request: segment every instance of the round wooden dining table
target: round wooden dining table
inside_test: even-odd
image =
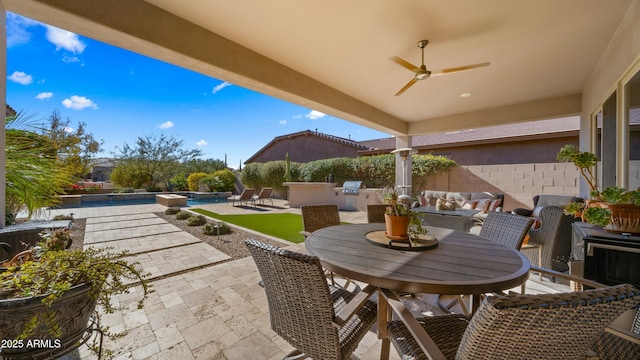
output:
[[[384,231],[384,224],[347,224],[328,227],[315,231],[305,242],[307,251],[320,259],[325,268],[339,274],[377,287],[401,292],[445,294],[458,295],[463,294],[476,295],[509,289],[520,285],[528,279],[530,264],[526,257],[519,252],[491,240],[476,235],[448,229],[427,226],[428,235],[435,237],[438,242],[436,247],[424,250],[412,251],[390,248],[375,243],[367,239],[367,233]]]
[[[380,232],[384,235],[385,224],[351,224],[327,227],[313,232],[305,241],[307,252],[319,258],[326,269],[355,280],[369,284],[362,292],[368,292],[371,288],[380,290],[378,298],[378,337],[382,340],[380,359],[385,360],[389,359],[390,343],[386,325],[392,318],[385,295],[388,290],[400,292],[460,295],[470,295],[472,313],[476,311],[480,304],[481,294],[501,291],[515,287],[525,282],[529,275],[530,264],[526,257],[516,250],[479,236],[446,228],[427,227],[430,236],[437,240],[437,247],[427,247],[423,250],[408,250],[385,246],[384,242],[375,242],[370,239],[379,238]],[[400,314],[402,321],[406,321],[407,314]]]

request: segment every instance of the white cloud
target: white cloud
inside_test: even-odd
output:
[[[34,98],[41,100],[49,99],[49,98],[53,97],[53,93],[51,92],[44,92],[39,94]]]
[[[62,130],[66,133],[72,133],[76,130],[70,127],[66,127]]]
[[[280,120],[279,123],[281,125],[285,125],[287,124],[287,120]]]
[[[45,25],[47,30],[46,37],[50,42],[57,46],[55,50],[64,49],[73,53],[82,53],[87,45],[81,42],[78,35],[74,33],[54,27],[49,25]]]
[[[10,80],[20,84],[25,85],[32,84],[33,80],[32,76],[20,71],[14,71],[11,75],[6,78]]]
[[[294,115],[293,118],[296,119],[301,118],[304,116],[302,115]]]
[[[62,61],[66,63],[70,63],[81,62],[81,60],[76,56],[69,56],[65,55],[64,57],[63,55]]]
[[[197,148],[198,147],[202,147],[207,145],[207,142],[203,139],[202,139],[196,143]]]
[[[39,24],[37,21],[23,17],[18,15],[7,11],[6,17],[7,33],[7,47],[11,47],[17,45],[24,44],[28,43],[31,39],[31,33],[27,30],[28,28]]]
[[[324,117],[327,115],[323,113],[315,110],[313,110],[304,116],[312,120],[316,120]]]
[[[233,84],[226,82],[222,82],[224,83],[219,84],[213,88],[212,93],[213,94],[215,94],[220,91],[226,87],[230,86]]]
[[[69,98],[63,100],[62,103],[66,108],[70,108],[76,110],[81,110],[90,107],[94,109],[98,109],[98,106],[91,100],[83,96],[74,95]]]
[[[163,123],[159,126],[162,129],[168,129],[173,127],[174,125],[175,124],[171,121],[167,121]]]

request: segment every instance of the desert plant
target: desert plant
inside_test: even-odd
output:
[[[169,182],[171,186],[172,186],[174,191],[184,191],[189,190],[189,184],[186,175],[182,172],[172,177]]]
[[[170,207],[166,209],[165,212],[166,215],[175,215],[181,211],[179,207]]]
[[[231,229],[226,223],[222,222],[216,222],[212,223],[208,223],[204,225],[203,229],[203,233],[206,235],[223,235],[227,234],[231,232]]]
[[[193,173],[189,175],[187,179],[189,191],[199,191],[200,180],[208,175],[206,173],[202,173],[198,172],[200,173]]]
[[[231,170],[227,169],[223,169],[215,171],[211,174],[218,178],[219,183],[219,187],[217,187],[215,191],[221,191],[219,192],[229,191],[233,191],[235,187],[236,180],[236,176]]]
[[[176,219],[179,220],[184,220],[189,219],[192,215],[191,213],[183,211],[179,211],[176,215]]]
[[[222,187],[222,182],[219,177],[212,174],[213,175],[208,175],[200,180],[203,185],[206,186],[208,191],[212,192],[216,191]]]
[[[54,216],[52,220],[73,220],[73,213],[68,214],[70,215],[58,215]]]
[[[193,215],[187,219],[187,225],[190,226],[201,226],[206,224],[207,222],[206,218],[204,216],[200,215]]]

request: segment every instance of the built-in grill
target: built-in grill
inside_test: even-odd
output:
[[[351,196],[345,196],[345,210],[353,211],[357,210],[356,201],[357,197],[359,194],[362,181],[345,181],[343,185],[343,191],[342,189],[344,195],[353,195]]]
[[[344,194],[353,195],[358,195],[361,185],[362,181],[345,181],[343,185],[343,192]]]

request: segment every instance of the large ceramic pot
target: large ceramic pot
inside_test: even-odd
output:
[[[397,240],[404,240],[408,239],[408,229],[410,220],[410,216],[401,216],[391,215],[385,214],[386,236],[392,239]]]
[[[89,296],[90,285],[84,284],[74,287],[51,305],[49,309],[54,314],[61,332],[59,337],[50,334],[47,327],[44,323],[44,317],[45,305],[41,303],[44,296],[0,300],[0,337],[3,347],[0,354],[4,359],[46,359],[57,358],[56,354],[64,353],[75,347],[87,329],[92,314],[97,301]],[[37,314],[42,314],[41,321],[33,334],[26,339],[16,340],[22,332],[26,323]]]
[[[608,207],[611,212],[611,222],[605,228],[605,230],[618,233],[623,233],[640,234],[640,206],[632,204],[609,204]]]

